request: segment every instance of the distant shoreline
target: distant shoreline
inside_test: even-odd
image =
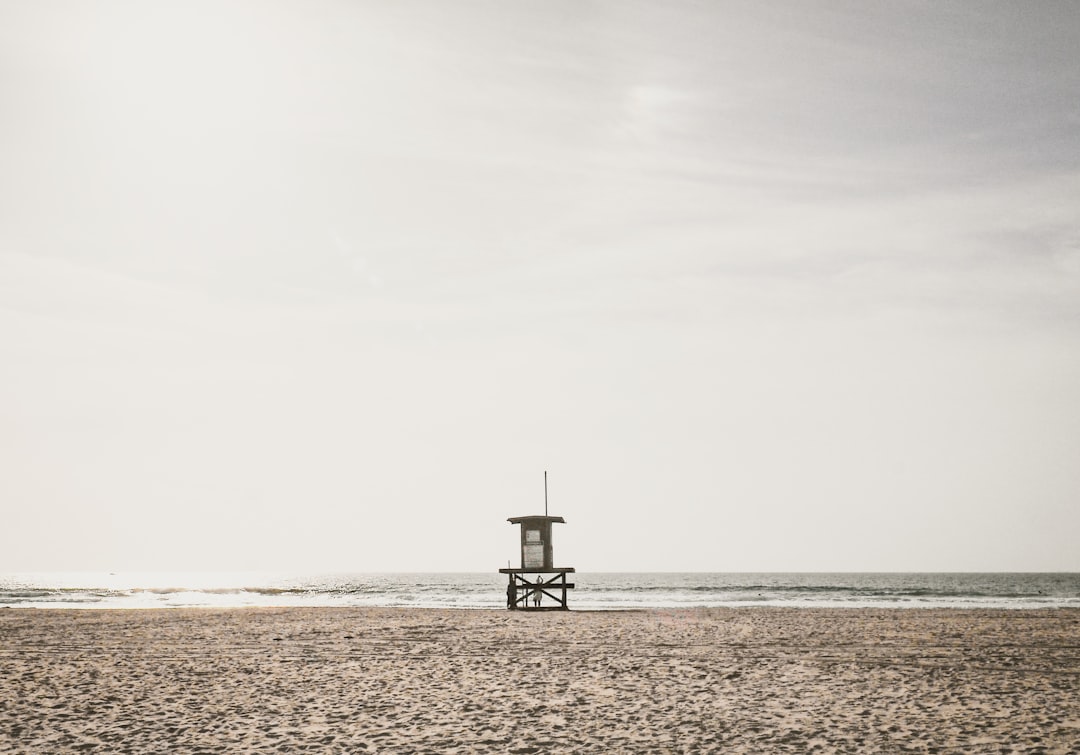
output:
[[[1012,607],[952,607],[896,605],[867,607],[863,606],[794,606],[764,605],[723,606],[631,607],[595,608],[571,608],[565,611],[534,611],[522,610],[510,611],[504,607],[364,606],[310,606],[290,605],[134,607],[112,606],[58,606],[52,607],[9,605],[0,605],[0,609],[20,612],[63,613],[68,612],[76,614],[92,612],[131,613],[135,614],[193,612],[206,613],[307,611],[348,612],[401,612],[420,613],[424,612],[505,613],[526,618],[547,615],[590,614],[606,615],[615,614],[648,614],[705,613],[721,611],[744,612],[850,613],[855,612],[938,612],[964,614],[1041,614],[1057,612],[1080,614],[1080,606]]]

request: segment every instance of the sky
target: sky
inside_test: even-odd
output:
[[[1080,571],[1080,34],[1080,4],[1069,2],[508,2],[413,0],[0,2],[0,571],[145,570],[492,571],[520,557],[513,516],[543,513],[546,470],[557,564],[589,571]]]

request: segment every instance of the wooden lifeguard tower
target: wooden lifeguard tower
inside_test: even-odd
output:
[[[509,567],[498,570],[508,575],[507,598],[507,608],[511,610],[568,610],[567,591],[574,588],[574,584],[567,582],[567,574],[576,571],[571,567],[554,567],[552,539],[552,523],[565,523],[564,518],[547,515],[547,475],[545,471],[545,515],[533,515],[507,518],[510,523],[520,525],[521,566],[517,568]],[[555,605],[543,605],[544,595],[554,601]]]

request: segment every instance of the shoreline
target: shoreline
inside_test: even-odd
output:
[[[548,613],[559,615],[576,614],[598,614],[738,611],[849,612],[946,612],[962,614],[996,613],[1011,614],[1073,613],[1080,617],[1080,606],[973,606],[969,607],[922,605],[819,605],[773,604],[682,606],[620,606],[609,608],[584,607],[560,611],[549,609],[536,611],[521,609],[510,611],[503,606],[494,606],[366,605],[320,605],[274,604],[233,606],[227,605],[120,606],[112,605],[103,606],[82,604],[34,605],[9,604],[0,606],[0,611],[56,613],[132,612],[137,614],[157,612],[168,613],[180,611],[237,612],[250,611],[373,611],[499,613],[511,613],[517,615],[534,615]]]
[[[537,612],[456,608],[193,607],[189,608],[35,609],[0,613],[0,751],[67,753],[96,748],[111,752],[437,752],[460,753],[733,752],[1009,752],[1071,753],[1080,739],[1080,609],[892,609],[772,607],[581,610]]]

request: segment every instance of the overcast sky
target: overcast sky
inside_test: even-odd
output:
[[[306,571],[494,570],[517,558],[517,533],[505,517],[544,512],[543,471],[548,469],[557,563],[587,571],[1080,570],[1080,4],[1072,2],[287,2],[0,2],[0,570],[252,569]]]

